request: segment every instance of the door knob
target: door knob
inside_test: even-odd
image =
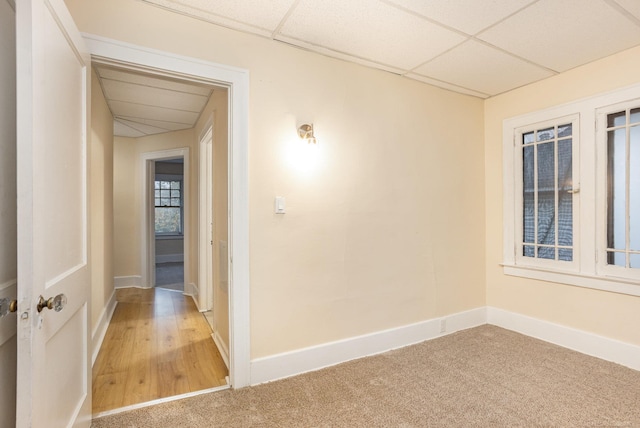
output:
[[[18,311],[17,310],[17,300],[13,300],[6,298],[1,298],[0,301],[0,318],[5,316],[9,313]]]
[[[59,312],[65,307],[67,303],[67,298],[63,293],[58,295],[50,298],[46,300],[40,295],[39,300],[37,306],[37,310],[39,313],[45,308],[49,309],[53,309],[54,311]]]

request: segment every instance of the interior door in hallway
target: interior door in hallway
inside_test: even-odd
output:
[[[17,84],[17,207],[18,217],[17,238],[18,312],[17,427],[61,427],[90,425],[91,381],[88,349],[90,328],[88,324],[90,295],[87,174],[88,147],[87,142],[88,121],[87,106],[90,61],[79,33],[62,0],[16,0]]]

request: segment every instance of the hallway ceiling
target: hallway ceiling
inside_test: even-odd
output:
[[[640,0],[278,0],[142,0],[155,5],[240,31],[251,33],[322,54],[384,70],[461,93],[486,98],[554,75],[640,44]]]
[[[92,66],[97,73],[107,103],[114,119],[114,135],[134,138],[173,131],[193,128],[213,91],[211,87],[192,83],[127,71],[99,65]]]

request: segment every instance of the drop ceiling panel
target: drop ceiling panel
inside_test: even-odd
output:
[[[240,27],[244,30],[269,36],[278,26],[295,0],[271,0],[267,3],[263,0],[218,0],[214,1],[208,0],[143,0],[151,3],[208,21],[227,27],[235,28]]]
[[[552,72],[528,63],[494,48],[485,45],[479,42],[470,40],[415,70],[418,74],[452,83],[465,88],[491,95],[495,95],[525,84],[551,76]]]
[[[465,88],[442,81],[431,78],[413,72],[405,74],[405,77],[424,82],[434,86],[453,91],[459,93],[469,95],[480,98],[488,98],[490,94],[483,93]]]
[[[149,125],[155,128],[163,130],[161,132],[173,131],[192,128],[192,126],[188,124],[167,121],[139,118],[130,117],[124,116],[117,118],[126,124],[128,122],[133,123]]]
[[[150,87],[159,88],[209,97],[212,91],[211,87],[194,83],[188,83],[180,82],[167,78],[152,77],[131,72],[98,66],[95,69],[102,80],[112,80],[133,83]]]
[[[379,63],[392,65],[398,68],[408,70],[462,42],[466,38],[459,34],[429,22],[413,14],[405,12],[381,2],[368,0],[301,0],[281,29],[281,34],[291,40],[298,40]]]
[[[192,94],[136,84],[111,80],[103,80],[102,84],[105,96],[108,100],[125,102],[143,105],[149,105],[193,112],[201,112],[209,98],[205,96]]]
[[[564,0],[541,0],[512,17],[480,34],[479,38],[534,62],[557,71],[563,71],[640,44],[640,27],[604,1]]]
[[[113,129],[115,137],[116,136],[135,138],[142,137],[146,135],[146,134],[131,127],[121,122],[114,120]]]
[[[387,0],[388,2],[405,8],[468,34],[474,34],[496,23],[524,7],[534,2],[536,0],[483,0],[479,1],[463,0]]]
[[[621,6],[629,13],[638,20],[640,20],[640,0],[614,0],[617,4]]]
[[[163,108],[163,107],[141,105],[111,100],[108,103],[114,116],[117,117],[123,116],[138,119],[147,119],[173,122],[191,126],[196,122],[199,116],[199,112],[189,112]]]

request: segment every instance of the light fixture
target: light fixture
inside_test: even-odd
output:
[[[310,144],[316,144],[316,139],[314,135],[313,126],[313,124],[302,124],[298,129],[298,134],[300,138],[304,139]]]

